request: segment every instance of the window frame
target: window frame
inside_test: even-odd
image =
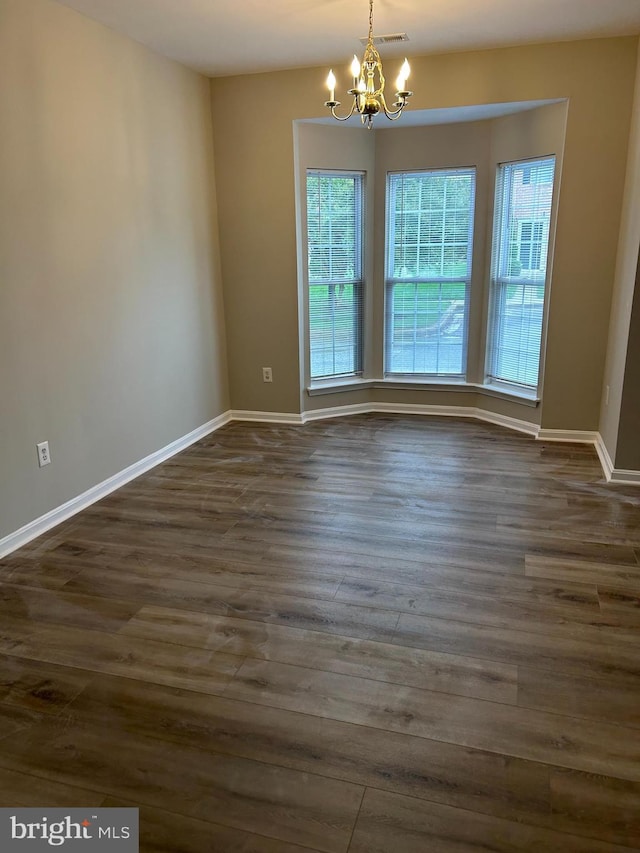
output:
[[[468,356],[471,292],[474,269],[474,242],[476,218],[477,166],[471,165],[390,171],[386,174],[385,195],[385,246],[384,271],[383,364],[383,378],[390,381],[408,379],[414,382],[420,381],[424,384],[447,381],[466,383],[469,371]],[[394,213],[398,179],[417,176],[450,176],[454,175],[470,176],[472,180],[467,241],[467,268],[465,276],[434,276],[398,277],[394,275],[396,221]],[[445,372],[391,371],[391,343],[393,336],[393,312],[394,289],[399,284],[418,285],[464,285],[464,300],[461,360],[461,370]],[[447,249],[444,240],[439,246],[443,252]]]
[[[366,172],[359,170],[306,168],[304,173],[305,215],[305,225],[306,265],[304,277],[305,287],[305,321],[307,344],[307,369],[310,385],[319,387],[337,382],[352,382],[360,380],[364,372],[365,304],[366,282],[365,262],[366,192]],[[308,187],[309,177],[330,178],[353,178],[355,189],[355,205],[354,253],[357,276],[349,280],[332,278],[311,282],[310,259]],[[311,318],[311,286],[326,286],[330,292],[341,286],[350,286],[359,291],[359,296],[354,301],[353,308],[354,312],[353,371],[328,373],[314,376],[312,366],[313,360]],[[333,356],[335,366],[335,348]]]
[[[487,322],[484,346],[484,386],[509,393],[532,395],[537,399],[543,376],[546,343],[547,321],[557,197],[558,159],[555,154],[534,157],[496,163],[494,194],[493,220],[491,234],[490,265],[487,304]],[[501,312],[499,305],[505,306],[506,292],[509,286],[521,287],[523,291],[529,288],[542,288],[540,341],[535,384],[518,381],[497,375],[496,363],[498,356],[498,346],[493,342],[505,332],[496,325]],[[515,171],[518,166],[522,167],[523,177],[522,186],[533,187],[532,170],[541,167],[548,168],[550,164],[552,170],[551,191],[547,217],[532,215],[519,221],[516,241],[509,236],[510,214],[505,210],[506,190],[503,176],[507,170]],[[536,269],[526,268],[530,275],[520,279],[521,268],[517,275],[509,275],[509,266],[512,262],[513,248],[517,248],[518,263],[520,263],[521,239],[521,226],[525,223],[532,223],[531,250],[536,242],[533,238],[535,224],[542,223],[547,225],[546,241],[540,241],[540,263]],[[539,276],[541,265],[544,257],[544,274]]]

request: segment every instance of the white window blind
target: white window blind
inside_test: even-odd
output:
[[[538,384],[542,334],[550,224],[555,164],[555,157],[548,157],[540,160],[511,163],[499,166],[497,174],[494,225],[487,369],[488,378],[535,388]]]
[[[475,169],[452,169],[435,171],[389,174],[387,191],[387,236],[385,372],[391,374],[462,375],[466,373],[466,348],[472,255],[475,185]]]
[[[315,379],[362,373],[363,276],[363,174],[357,173],[308,171],[307,176],[308,291],[309,316],[310,378]]]

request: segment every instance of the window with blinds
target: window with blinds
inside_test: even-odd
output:
[[[466,374],[466,349],[472,256],[475,186],[475,169],[451,169],[424,172],[392,173],[388,176],[387,197],[387,229],[385,370],[386,374],[461,375]]]
[[[363,207],[364,179],[361,173],[307,171],[308,294],[308,312],[311,380],[362,373],[363,279]]]
[[[550,225],[555,165],[555,157],[548,157],[540,160],[510,163],[498,166],[496,186],[488,344],[487,373],[489,379],[536,388],[539,377]]]

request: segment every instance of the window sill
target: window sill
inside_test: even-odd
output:
[[[530,390],[516,386],[512,386],[497,384],[480,385],[475,386],[478,391],[489,396],[493,396],[504,399],[513,400],[530,406],[535,407],[540,403],[540,398],[536,389]]]
[[[309,385],[306,390],[309,396],[313,396],[372,388],[375,384],[375,380],[370,380],[355,376],[350,376],[337,379],[321,380],[317,380]]]
[[[426,379],[405,378],[365,379],[358,377],[346,377],[339,380],[331,380],[316,382],[307,387],[307,394],[312,397],[330,394],[370,389],[422,390],[427,391],[442,391],[470,393],[474,393],[520,403],[532,407],[537,407],[540,400],[535,390],[530,392],[525,389],[467,382],[450,378],[434,378]]]

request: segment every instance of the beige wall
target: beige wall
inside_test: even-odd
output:
[[[625,168],[637,50],[637,38],[620,38],[412,58],[412,108],[421,109],[528,100],[569,99],[562,186],[558,216],[542,420],[543,428],[597,430]],[[297,319],[297,283],[293,121],[323,115],[325,68],[215,79],[212,83],[213,114],[225,117],[213,125],[220,212],[221,253],[227,315],[232,407],[294,413],[300,409]],[[262,385],[260,366],[271,365],[275,372],[273,386]],[[432,402],[426,393],[422,402]]]
[[[60,5],[44,0],[0,0],[0,538],[227,410],[228,398],[222,300],[219,279],[208,81]],[[50,440],[52,465],[38,470],[35,442]]]

